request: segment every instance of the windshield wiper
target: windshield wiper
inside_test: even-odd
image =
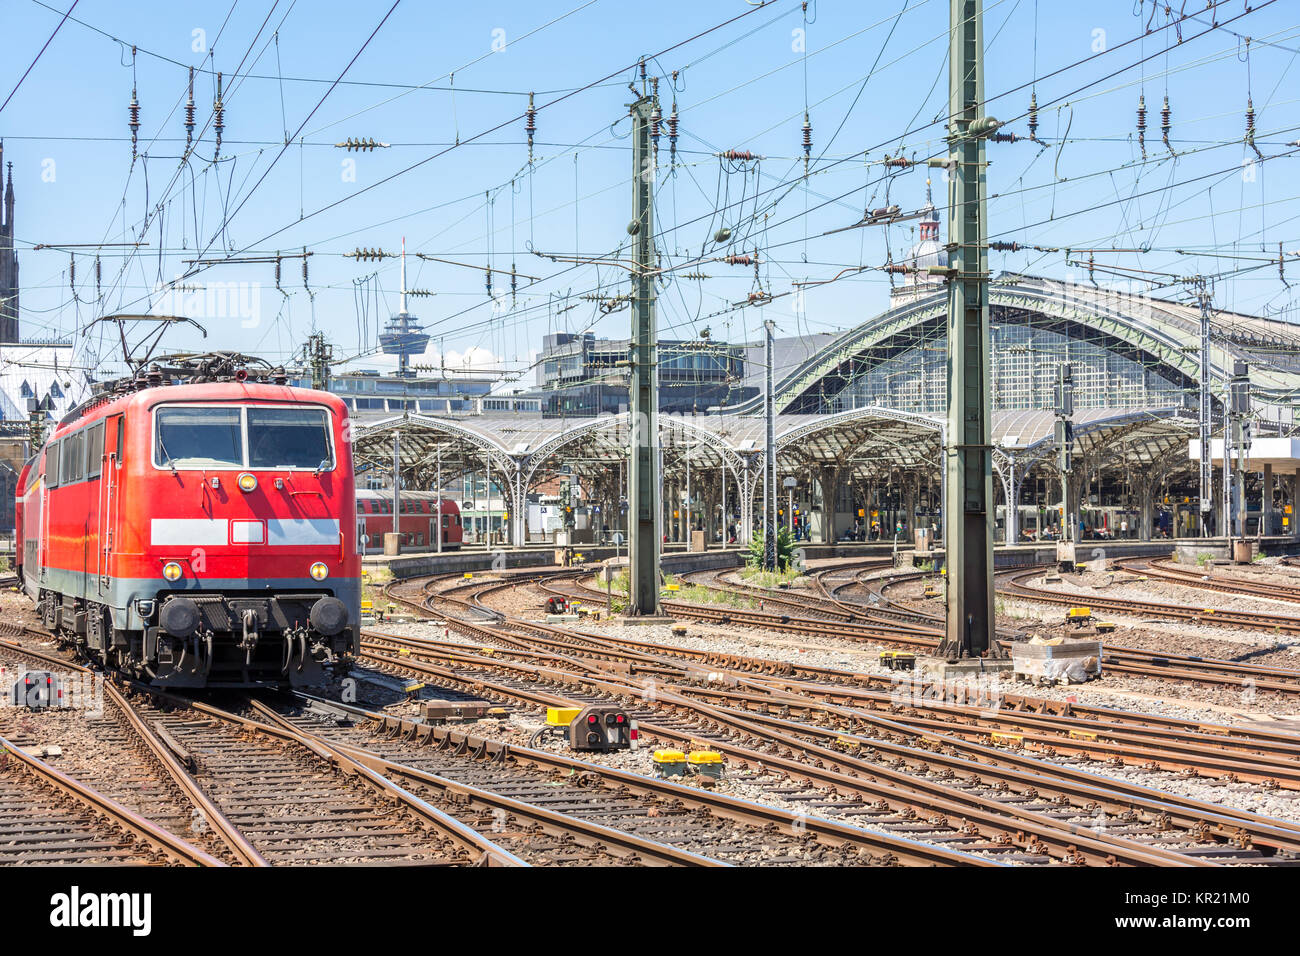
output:
[[[173,476],[179,476],[176,465],[166,448],[162,433],[160,428],[158,435],[159,448],[166,457],[167,462],[171,469]]]

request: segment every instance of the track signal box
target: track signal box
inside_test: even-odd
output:
[[[570,745],[574,751],[589,751],[606,752],[631,748],[635,737],[633,722],[623,709],[610,705],[592,705],[583,709],[569,725]]]

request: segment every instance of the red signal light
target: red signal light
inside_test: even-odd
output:
[[[588,724],[595,724],[599,721],[597,715],[592,714],[588,716]]]

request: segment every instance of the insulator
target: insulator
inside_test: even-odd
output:
[[[189,67],[189,76],[187,103],[185,109],[185,127],[187,135],[187,152],[192,144],[193,132],[196,126],[195,117],[195,105],[193,93],[194,77],[194,67]]]
[[[802,146],[804,154],[805,176],[808,176],[812,143],[812,128],[808,111],[805,111],[804,122],[802,128]]]
[[[529,103],[526,113],[526,130],[528,142],[529,156],[530,165],[533,161],[533,147],[536,128],[535,116],[536,112],[534,104],[534,93],[529,92]]]
[[[275,260],[274,276],[276,288],[280,288],[282,276],[282,260],[278,255]],[[361,258],[359,254],[357,258]]]
[[[492,290],[492,271],[490,265],[486,271],[486,290],[488,298],[492,298],[493,293]]]
[[[1171,129],[1171,110],[1167,94],[1164,98],[1161,113],[1161,124],[1162,140],[1165,146],[1172,152],[1169,142],[1169,133]]]
[[[1143,159],[1146,159],[1145,138],[1145,134],[1147,126],[1147,112],[1144,95],[1140,95],[1137,113],[1137,122],[1138,140]]]
[[[735,265],[742,265],[747,266],[756,264],[756,260],[748,254],[743,255],[732,255],[725,257],[723,261],[728,264]]]
[[[133,87],[131,102],[129,106],[129,113],[130,117],[128,125],[131,131],[132,151],[132,157],[135,158],[137,154],[138,131],[140,126],[140,108],[135,87]]]
[[[70,253],[70,262],[69,269],[70,285],[75,295],[76,273],[76,265],[75,254]]]
[[[223,74],[218,71],[217,78],[217,91],[214,106],[214,118],[213,127],[215,134],[215,146],[214,159],[219,157],[224,127],[224,106],[222,98]]]
[[[95,279],[97,296],[99,295],[101,288],[102,280],[101,261],[99,256],[97,255],[95,259]]]
[[[644,83],[647,77],[646,64],[644,58],[639,60],[639,72],[640,80]]]
[[[994,142],[1003,143],[1013,143],[1019,141],[1019,137],[1014,133],[1004,133],[998,132],[987,138]]]
[[[654,102],[654,108],[650,116],[650,127],[649,132],[652,142],[654,155],[657,157],[663,117],[658,100],[658,77],[654,77],[652,83]]]
[[[510,284],[512,302],[515,300],[517,287],[517,276],[515,271],[515,263],[512,261],[512,266]]]
[[[1007,241],[993,241],[989,243],[989,249],[993,251],[1008,252],[1012,252],[1021,251],[1024,247],[1017,242]]]
[[[887,156],[884,164],[888,167],[906,168],[915,165],[913,161],[904,156],[890,157]]]
[[[904,263],[888,263],[882,268],[886,273],[899,274],[906,274],[913,271],[911,267]]]
[[[668,131],[670,146],[670,161],[673,166],[675,164],[677,150],[678,132],[678,117],[676,100],[674,98],[672,110],[668,118]]]
[[[132,153],[133,163],[137,155],[137,149],[140,108],[137,95],[135,76],[135,60],[138,49],[133,45],[132,55],[133,87],[131,101],[129,105],[129,120],[128,125],[131,131]]]
[[[1028,112],[1028,118],[1029,140],[1037,142],[1038,116],[1038,105],[1036,99],[1036,92],[1031,92],[1031,100]]]
[[[302,275],[304,287],[307,288],[309,275],[308,266],[308,258],[304,247],[302,259]]]
[[[1246,112],[1246,125],[1245,144],[1251,148],[1259,158],[1263,159],[1262,154],[1256,145],[1255,140],[1255,112],[1253,106],[1253,99],[1248,96],[1248,104]]]
[[[721,154],[723,158],[734,160],[752,160],[754,156],[751,151],[731,149]]]
[[[344,141],[335,144],[335,148],[342,148],[349,152],[356,151],[372,151],[378,148],[386,148],[388,144],[376,141],[373,137],[367,138],[354,138],[350,137]]]
[[[711,277],[710,276],[699,272],[691,272],[683,275],[681,278],[693,280],[705,280]]]

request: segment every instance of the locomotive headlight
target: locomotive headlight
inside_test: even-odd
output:
[[[237,479],[238,487],[245,493],[250,493],[256,489],[258,483],[255,475],[246,472],[240,474]]]
[[[328,576],[329,570],[326,564],[322,562],[314,562],[310,568],[310,574],[316,581],[322,581]]]
[[[165,579],[171,583],[181,578],[183,574],[183,568],[178,562],[170,561],[163,566],[162,572]]]

